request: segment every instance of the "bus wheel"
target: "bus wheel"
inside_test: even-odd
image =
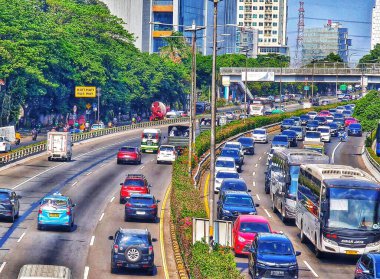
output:
[[[304,233],[303,230],[303,223],[301,223],[300,235],[300,239],[301,243],[305,243],[306,242],[306,238]]]
[[[314,253],[317,259],[318,257],[319,259],[323,257],[323,252],[322,252],[318,249],[317,242],[317,238],[315,235],[315,242],[314,249]]]
[[[272,199],[272,211],[275,213],[277,213],[277,211],[274,201],[273,196]]]
[[[282,222],[285,224],[287,221],[285,209],[283,205],[281,207],[281,211],[280,213]]]

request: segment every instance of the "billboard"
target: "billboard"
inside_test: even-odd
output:
[[[78,98],[94,98],[97,96],[96,93],[96,87],[94,86],[76,86],[75,89],[75,97]]]
[[[274,72],[242,72],[241,77],[242,75],[242,81],[245,81],[246,74],[247,76],[247,81],[272,81],[272,83],[275,79],[275,75]]]

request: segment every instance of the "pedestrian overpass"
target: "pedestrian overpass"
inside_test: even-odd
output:
[[[366,88],[371,89],[380,88],[380,64],[360,64],[356,67],[349,67],[347,64],[337,63],[333,65],[331,64],[315,64],[311,67],[299,68],[220,68],[220,74],[222,78],[222,84],[224,87],[224,97],[228,99],[230,92],[234,93],[238,87],[243,87],[247,77],[247,82],[281,82],[291,83],[302,82],[311,85],[314,83],[332,83],[336,85],[336,90],[338,90],[338,84],[356,84],[360,85],[362,89]],[[247,94],[247,98],[251,99],[253,94]]]

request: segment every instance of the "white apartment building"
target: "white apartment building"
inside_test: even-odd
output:
[[[238,0],[237,19],[237,23],[240,28],[252,28],[258,30],[258,54],[264,54],[273,53],[285,55],[289,55],[286,33],[287,29],[287,15],[288,13],[287,0]]]
[[[377,45],[375,44],[380,44],[380,0],[376,0],[376,2],[372,12],[372,22],[371,41],[371,51]]]

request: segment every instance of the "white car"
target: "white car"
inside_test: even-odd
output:
[[[11,151],[11,142],[5,137],[0,137],[0,152],[6,152],[4,153]]]
[[[225,144],[223,148],[229,149],[227,148],[235,149],[239,149],[241,154],[244,155],[243,147],[241,143],[236,141],[230,141]]]
[[[180,112],[178,111],[172,110],[166,113],[166,118],[177,118],[181,116]]]
[[[157,157],[157,164],[159,164],[163,162],[170,162],[170,163],[175,161],[177,156],[177,153],[175,149],[175,146],[171,145],[162,145],[158,148]]]
[[[334,119],[334,117],[332,116],[327,116],[325,117],[327,122],[328,123],[332,123]]]
[[[240,177],[240,176],[236,170],[234,171],[218,171],[215,176],[215,179],[214,192],[217,193],[219,192],[219,189],[224,179],[229,178],[234,178],[239,179]]]
[[[304,143],[311,142],[320,142],[321,140],[321,133],[318,131],[308,131],[305,133],[304,142]]]
[[[256,142],[268,143],[268,134],[266,130],[267,129],[258,128],[256,129],[254,129],[251,135],[251,136],[254,140]]]
[[[341,113],[346,109],[342,106],[339,106],[337,108],[336,106],[336,111],[337,113]]]
[[[101,123],[99,124],[93,124],[91,127],[91,131],[93,131],[103,129],[105,128],[105,125]]]
[[[216,173],[219,171],[237,171],[237,167],[239,167],[235,164],[235,160],[233,158],[229,157],[221,157],[221,156],[216,159],[215,167],[215,171]]]
[[[331,130],[329,126],[319,126],[318,128],[317,126],[317,131],[320,132],[321,136],[321,138],[320,136],[322,142],[330,142],[331,140]]]
[[[311,111],[307,113],[309,116],[312,121],[318,114],[318,113],[314,111]]]

